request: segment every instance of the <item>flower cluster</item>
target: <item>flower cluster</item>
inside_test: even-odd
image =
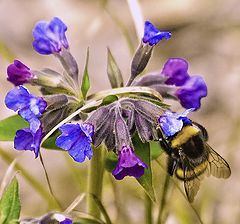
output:
[[[78,85],[74,79],[78,72],[77,63],[68,50],[69,46],[65,34],[67,27],[60,19],[55,17],[52,21],[48,22],[42,21],[36,24],[33,30],[33,38],[34,36],[33,46],[36,51],[41,54],[53,54],[59,58],[66,72],[62,74],[59,73],[50,69],[44,69],[41,71],[36,71],[31,69],[20,61],[18,60],[14,60],[13,64],[10,64],[7,69],[7,80],[16,86],[15,88],[8,92],[5,99],[5,103],[8,108],[13,110],[29,123],[29,128],[20,129],[16,133],[14,144],[15,149],[20,150],[29,150],[34,152],[36,157],[38,157],[40,147],[42,139],[50,130],[68,115],[77,108],[79,104],[79,100],[75,97]],[[32,95],[24,85],[25,84],[30,84],[39,86],[44,96],[40,97]],[[75,158],[77,156],[71,151],[70,155]]]
[[[147,86],[152,88],[156,90],[160,93],[166,98],[170,97],[171,98],[178,99],[183,107],[187,109],[193,108],[196,110],[200,108],[201,104],[201,99],[207,96],[207,87],[202,77],[197,75],[190,76],[188,73],[188,65],[187,61],[181,58],[171,58],[165,63],[161,72],[162,73],[151,73],[144,76],[138,80],[137,80],[131,85],[140,86]]]
[[[189,76],[188,71],[188,64],[184,59],[176,58],[169,59],[165,64],[160,74],[145,74],[139,79],[135,78],[143,72],[150,58],[154,46],[164,39],[168,40],[171,36],[171,32],[163,32],[159,30],[149,21],[145,21],[144,36],[132,60],[130,77],[125,89],[116,89],[116,97],[111,102],[104,104],[104,98],[111,94],[111,90],[105,95],[99,94],[102,102],[90,107],[91,103],[100,101],[97,93],[96,98],[86,97],[85,83],[79,84],[80,77],[77,64],[69,49],[69,44],[65,34],[67,27],[60,19],[55,17],[49,22],[41,21],[36,24],[33,30],[33,48],[40,54],[47,55],[51,54],[60,60],[64,70],[63,74],[50,69],[44,69],[40,71],[35,71],[16,59],[7,69],[7,79],[17,87],[8,93],[5,100],[6,106],[16,112],[29,123],[29,127],[17,131],[14,143],[15,150],[33,150],[37,158],[42,138],[72,113],[77,113],[69,121],[82,120],[76,123],[66,123],[59,127],[60,134],[56,140],[56,146],[67,151],[76,162],[84,162],[86,157],[90,160],[93,155],[92,148],[104,144],[108,150],[112,150],[119,156],[115,167],[112,171],[113,176],[119,181],[126,176],[141,177],[150,164],[141,158],[141,154],[135,152],[136,147],[132,142],[135,135],[143,144],[152,141],[159,141],[161,134],[157,129],[161,128],[166,137],[172,136],[182,129],[183,125],[191,121],[186,117],[188,112],[196,110],[200,107],[200,99],[207,95],[207,87],[201,76]],[[188,110],[182,114],[173,113],[167,110],[159,93],[164,97],[171,97],[179,100],[182,106]],[[43,97],[33,96],[23,84],[32,84],[40,87]],[[148,92],[146,97],[142,93],[143,89]],[[118,77],[113,74],[109,77]]]
[[[36,158],[38,155],[40,144],[42,133],[42,127],[39,118],[44,112],[47,106],[46,101],[41,97],[37,97],[30,94],[28,90],[24,86],[19,86],[19,88],[15,88],[6,94],[5,103],[8,108],[18,112],[19,115],[27,121],[29,122],[30,127],[22,129],[17,131],[16,136],[14,142],[14,147],[19,150],[29,150],[34,151]]]

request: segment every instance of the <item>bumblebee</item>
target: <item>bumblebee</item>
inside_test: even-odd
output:
[[[208,136],[206,129],[202,126],[195,122],[191,122],[191,124],[185,124],[180,131],[176,133],[172,136],[168,138],[162,138],[160,141],[161,147],[166,151],[168,155],[167,162],[167,167],[169,175],[174,175],[179,179],[183,181],[186,194],[189,201],[192,202],[198,191],[200,186],[200,182],[205,175],[209,176],[212,175],[218,178],[227,178],[231,175],[231,171],[229,166],[227,162],[215,151],[207,144]]]

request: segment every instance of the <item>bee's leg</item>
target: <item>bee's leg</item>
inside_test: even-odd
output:
[[[172,150],[168,143],[166,141],[166,139],[165,141],[162,137],[159,141],[161,147],[170,157],[172,153]]]
[[[173,175],[175,170],[176,170],[178,163],[178,161],[170,156],[168,156],[167,161],[167,170],[170,176],[172,176]]]

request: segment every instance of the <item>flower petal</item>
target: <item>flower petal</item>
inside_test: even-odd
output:
[[[120,180],[124,178],[126,176],[133,176],[136,178],[138,178],[144,174],[144,169],[147,168],[147,165],[137,157],[133,150],[130,146],[123,146],[121,151],[119,153],[119,157],[118,162],[116,167],[112,172],[113,176],[118,180]]]
[[[92,142],[93,128],[92,124],[84,123],[82,124],[66,124],[62,126],[59,128],[62,133],[57,139],[56,141],[56,145],[61,148],[65,150],[68,150],[68,152],[73,159],[78,162],[84,162],[86,155],[90,160],[92,156],[93,155],[90,143]]]
[[[67,27],[59,18],[55,17],[49,22],[43,21],[38,22],[35,26],[33,30],[33,35],[34,39],[33,43],[33,47],[38,53],[43,54],[47,54],[58,53],[61,51],[62,47],[67,49],[69,47],[68,42],[66,38],[65,33],[67,29]]]
[[[25,83],[29,83],[31,79],[33,76],[28,67],[18,60],[14,60],[14,63],[9,65],[7,69],[7,73],[8,75],[7,80],[14,84],[16,86],[17,86],[21,85]]]
[[[175,94],[179,99],[182,106],[187,109],[191,108],[195,108],[195,110],[199,109],[201,105],[201,98],[207,96],[207,87],[202,77],[200,76],[192,76],[191,78],[187,80],[185,84],[177,90]]]
[[[163,68],[161,73],[168,78],[165,82],[166,84],[171,85],[182,86],[186,81],[186,80],[190,78],[190,77],[187,71],[188,69],[188,65],[187,61],[181,58],[170,58],[172,59],[168,59]]]
[[[42,128],[40,127],[35,133],[31,130],[28,128],[21,129],[16,132],[16,135],[14,141],[14,148],[18,150],[27,150],[34,151],[36,159],[38,156],[39,150],[42,137]]]
[[[170,137],[182,130],[183,125],[191,124],[193,122],[187,118],[187,114],[192,111],[193,111],[193,108],[192,108],[188,110],[187,110],[182,113],[174,113],[170,111],[166,111],[163,115],[159,117],[159,123],[162,130],[166,137]]]
[[[144,31],[144,35],[143,39],[142,39],[144,43],[148,43],[150,46],[155,45],[163,39],[167,39],[171,38],[171,33],[169,32],[162,32],[155,27],[150,21],[146,21],[145,24]]]

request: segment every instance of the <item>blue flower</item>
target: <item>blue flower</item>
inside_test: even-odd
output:
[[[8,92],[5,99],[5,103],[8,108],[14,110],[15,112],[18,111],[18,114],[23,118],[30,123],[30,129],[35,133],[39,128],[41,124],[41,123],[38,118],[42,115],[45,110],[47,106],[47,104],[45,100],[41,97],[34,96],[30,94],[26,87],[20,86],[18,87],[20,88],[15,88]]]
[[[182,130],[183,125],[190,125],[192,124],[191,120],[187,118],[187,114],[195,109],[192,108],[187,110],[182,113],[174,113],[170,111],[166,111],[162,116],[160,116],[158,121],[162,130],[166,137],[170,137]]]
[[[15,137],[14,142],[14,148],[18,150],[27,150],[34,151],[36,157],[38,156],[41,140],[43,136],[42,130],[42,126],[40,121],[38,118],[42,115],[46,108],[47,104],[45,100],[41,97],[37,97],[30,94],[26,88],[22,86],[17,87],[19,88],[15,88],[8,92],[5,99],[5,103],[8,108],[18,112],[19,115],[27,121],[28,121],[31,127],[18,130]]]
[[[33,35],[34,39],[33,43],[33,47],[38,53],[48,55],[46,54],[59,53],[62,49],[63,48],[68,49],[69,45],[66,37],[65,34],[67,27],[59,18],[55,17],[49,22],[43,21],[38,22],[35,26],[33,30]]]
[[[8,75],[7,80],[14,84],[16,86],[17,86],[21,85],[25,83],[29,83],[32,78],[33,78],[33,74],[31,73],[30,68],[25,65],[20,61],[18,60],[14,60],[14,63],[9,65],[7,69],[7,73]]]
[[[57,139],[56,141],[56,145],[61,148],[68,151],[68,152],[73,159],[78,162],[84,162],[86,155],[90,160],[93,154],[91,147],[92,138],[94,130],[94,126],[89,123],[83,123],[81,124],[67,124],[63,125],[59,128],[62,133]]]
[[[144,43],[148,43],[150,46],[155,45],[163,39],[169,40],[167,39],[171,38],[171,33],[169,32],[162,32],[155,27],[150,21],[146,21],[145,23],[144,30],[144,35],[142,39],[142,40]]]
[[[35,158],[37,158],[39,153],[40,145],[42,137],[42,129],[40,126],[39,129],[35,132],[28,128],[21,129],[16,132],[16,135],[14,141],[14,148],[18,150],[29,150],[34,152],[35,154]]]
[[[124,178],[126,176],[133,176],[136,178],[137,178],[141,177],[144,173],[144,169],[147,168],[148,168],[146,164],[137,157],[133,150],[130,146],[123,146],[118,156],[118,162],[115,169],[112,171],[112,175],[118,180],[120,180]]]

